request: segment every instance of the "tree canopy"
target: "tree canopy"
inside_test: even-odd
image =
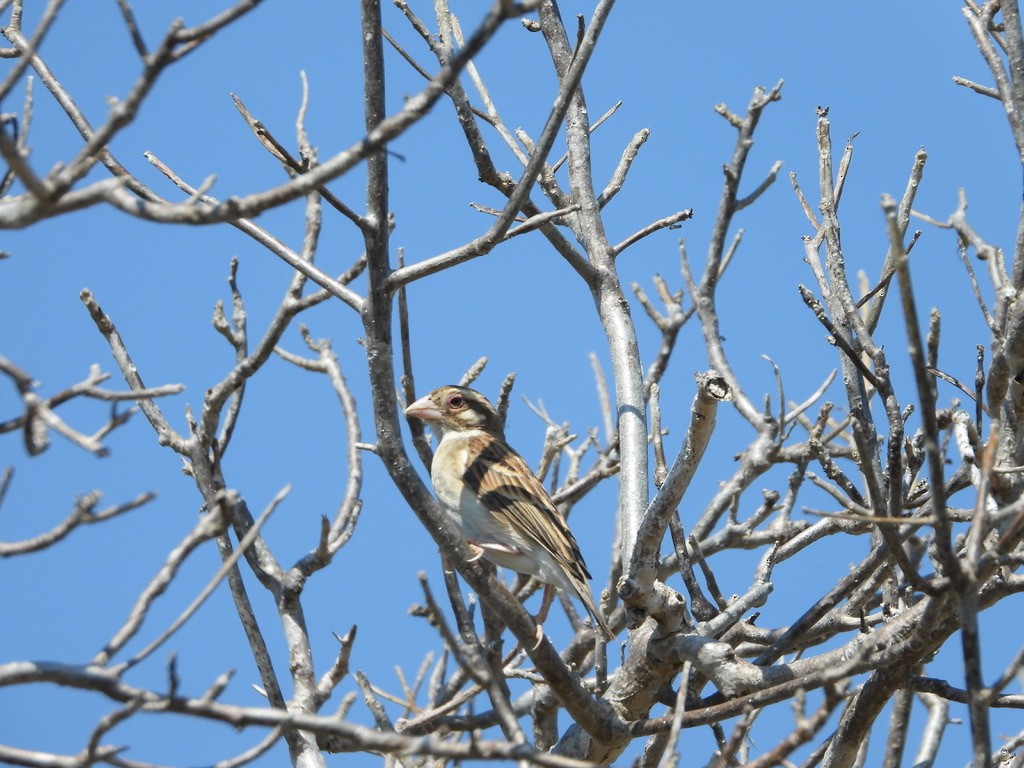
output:
[[[1017,765],[1024,759],[1019,612],[1024,531],[1024,236],[1019,165],[1024,157],[1024,36],[1016,2],[887,8],[632,6],[599,0],[576,10],[552,2],[286,4],[248,0],[233,4],[7,3],[4,13],[0,288],[3,460],[0,464],[0,554],[4,561],[0,761],[27,766],[325,764],[338,752],[410,767],[493,760],[543,766],[614,765]],[[439,384],[471,385],[497,404],[507,436],[551,494],[586,556],[598,609],[616,637],[606,643],[577,600],[562,596],[538,635],[539,582],[488,566],[436,502],[428,476],[436,441],[404,408]]]

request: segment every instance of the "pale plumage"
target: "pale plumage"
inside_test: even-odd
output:
[[[430,474],[439,502],[477,554],[498,565],[532,576],[579,598],[608,638],[613,636],[595,606],[587,580],[591,578],[577,544],[565,520],[523,458],[506,443],[500,417],[490,402],[475,390],[444,385],[410,405],[405,412],[430,424],[438,439]],[[541,612],[546,613],[548,594]]]

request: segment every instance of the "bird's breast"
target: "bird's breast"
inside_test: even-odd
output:
[[[464,480],[465,469],[469,464],[469,442],[457,434],[447,436],[440,442],[433,459],[431,471],[431,480],[439,502],[444,508],[452,521],[462,532],[465,537],[470,538],[476,535],[477,526],[475,519],[480,513],[480,506],[475,494]]]

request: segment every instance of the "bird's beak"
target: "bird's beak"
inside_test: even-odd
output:
[[[404,412],[406,416],[418,418],[427,422],[437,421],[442,418],[442,414],[440,410],[434,402],[428,395],[416,401],[407,407]]]

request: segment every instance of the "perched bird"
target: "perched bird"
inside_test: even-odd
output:
[[[542,485],[519,454],[507,444],[498,411],[483,395],[471,389],[448,385],[439,388],[408,406],[405,415],[418,418],[430,425],[438,439],[431,468],[431,479],[439,501],[474,552],[474,560],[482,556],[494,564],[536,577],[547,585],[537,623],[542,624],[554,595],[553,586],[578,597],[609,640],[614,637],[595,606],[587,580],[591,578],[579,548],[565,520]]]

